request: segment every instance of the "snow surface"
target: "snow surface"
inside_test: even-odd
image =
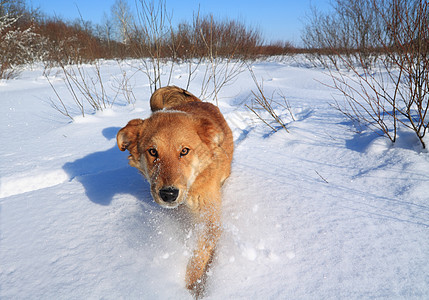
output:
[[[291,133],[280,130],[274,133],[245,108],[255,87],[248,72],[242,73],[234,83],[221,90],[219,105],[233,131],[236,145],[231,176],[223,188],[223,233],[208,282],[206,299],[429,299],[429,157],[411,133],[402,131],[395,145],[371,132],[356,133],[351,123],[330,106],[334,91],[319,83],[329,81],[323,70],[306,68],[294,61],[260,61],[252,67],[258,79],[263,80],[266,95],[280,90],[289,101],[296,119],[292,120],[288,112],[279,110]],[[148,117],[150,92],[146,77],[140,72],[132,77],[134,95],[138,99],[134,106],[118,100],[112,108],[71,122],[52,108],[48,99],[56,97],[39,67],[26,70],[19,79],[0,82],[1,163],[0,168],[0,299],[192,299],[184,285],[186,263],[192,251],[192,226],[187,224],[182,210],[164,210],[152,201],[148,185],[136,170],[127,165],[127,154],[117,150],[115,134],[129,119]],[[61,75],[53,70],[48,76],[66,102],[73,105]],[[106,81],[122,72],[116,62],[106,61],[101,69]],[[183,87],[186,82],[186,65],[175,68],[172,83]],[[196,73],[189,89],[197,95],[205,73],[201,71]]]

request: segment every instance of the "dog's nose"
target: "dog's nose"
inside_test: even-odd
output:
[[[163,201],[166,202],[170,203],[175,201],[177,198],[180,190],[174,187],[165,187],[159,190],[159,194]]]

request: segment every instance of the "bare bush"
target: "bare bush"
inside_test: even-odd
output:
[[[256,48],[260,46],[261,40],[259,32],[248,28],[242,23],[235,21],[216,21],[212,15],[200,17],[199,12],[195,14],[192,23],[181,23],[176,30],[172,25],[171,15],[167,9],[165,1],[151,1],[141,0],[136,3],[137,16],[129,28],[127,40],[131,51],[135,57],[141,58],[139,70],[146,74],[152,92],[162,86],[171,84],[172,76],[175,67],[179,62],[188,64],[188,78],[186,86],[188,88],[196,70],[201,67],[205,68],[204,73],[204,78],[199,96],[204,99],[211,98],[217,101],[219,92],[224,86],[232,82],[245,68],[245,61],[251,58]]]
[[[320,55],[316,56],[328,70],[333,80],[332,87],[340,91],[344,97],[344,102],[337,101],[334,106],[352,120],[361,124],[389,138],[392,142],[396,141],[399,126],[404,126],[414,131],[424,149],[426,146],[423,139],[429,127],[429,82],[428,78],[429,68],[429,42],[428,2],[423,0],[373,0],[369,1],[337,0],[336,14],[329,16],[317,15],[307,28],[305,38],[313,43],[329,50],[329,56]],[[343,35],[330,34],[333,26],[336,32],[349,32],[349,28],[361,26],[353,29],[349,45],[342,40]],[[348,18],[347,22],[330,23],[326,20],[342,20]],[[324,24],[319,31],[311,33],[317,24]]]
[[[429,118],[428,114],[429,110],[429,2],[420,0],[421,1],[404,2],[395,0],[391,14],[383,14],[388,25],[388,29],[387,33],[390,38],[390,43],[383,46],[388,49],[387,53],[386,64],[392,64],[392,67],[399,69],[399,73],[395,74],[389,69],[390,78],[395,84],[395,89],[394,93],[398,94],[401,102],[392,102],[391,105],[400,116],[401,123],[415,132],[424,149],[426,146],[423,139],[428,130],[429,124]],[[380,7],[380,12],[385,7]],[[401,121],[403,117],[407,121]]]
[[[161,0],[157,1],[150,1],[140,0],[136,3],[137,19],[132,25],[132,30],[130,38],[133,49],[141,59],[142,70],[148,77],[150,83],[151,93],[163,86],[162,81],[162,77],[163,69],[166,65],[166,57],[174,57],[174,55],[168,55],[168,45],[166,41],[171,34],[172,29],[171,22],[171,16],[168,14],[165,1]],[[167,82],[163,85],[170,85],[171,77],[174,65],[174,61],[172,61],[170,70]]]
[[[131,79],[121,67],[121,73],[119,77],[114,77],[110,76],[109,80],[110,84],[106,85],[102,75],[100,62],[96,62],[91,65],[86,67],[81,65],[61,65],[61,70],[64,77],[64,84],[68,92],[68,96],[72,98],[74,105],[67,104],[66,97],[59,92],[57,88],[53,85],[48,76],[46,77],[56,96],[56,100],[50,98],[52,107],[65,116],[73,120],[73,115],[72,111],[78,111],[83,118],[89,112],[102,111],[113,106],[117,99],[121,93],[127,104],[134,104],[136,100],[129,81]]]
[[[209,16],[209,20],[205,19],[197,19],[195,31],[198,39],[203,45],[205,61],[208,62],[206,65],[205,73],[201,88],[200,98],[215,98],[217,104],[218,100],[218,95],[221,89],[226,85],[232,82],[244,69],[246,62],[244,59],[239,60],[235,58],[235,52],[236,48],[225,41],[223,37],[226,32],[222,29],[227,28],[227,32],[231,32],[231,26],[227,26],[223,27],[215,22],[213,16]],[[226,45],[229,45],[229,56],[225,56],[223,52]]]
[[[312,50],[308,56],[313,61],[329,68],[331,63],[336,67],[341,67],[342,60],[338,57],[338,53],[347,58],[357,60],[369,66],[376,60],[380,53],[379,48],[381,46],[380,37],[383,32],[384,26],[382,18],[378,12],[374,9],[374,0],[364,0],[360,1],[352,0],[336,0],[332,2],[332,12],[328,13],[324,13],[320,11],[315,7],[311,7],[311,15],[308,16],[308,22],[303,30],[302,39],[306,48]]]
[[[148,79],[151,92],[163,86],[171,83],[174,67],[179,63],[186,63],[188,67],[187,89],[189,86],[197,69],[203,68],[204,76],[201,88],[200,99],[213,98],[217,101],[219,92],[223,87],[230,83],[244,70],[245,62],[249,55],[245,53],[243,49],[259,46],[259,36],[256,32],[250,31],[246,32],[246,28],[243,24],[235,22],[219,22],[214,20],[213,16],[202,18],[197,14],[191,24],[182,23],[177,31],[173,29],[170,16],[167,11],[165,1],[151,1],[141,0],[136,2],[136,15],[132,18],[128,6],[119,0],[111,11],[115,14],[117,29],[124,45],[132,57],[139,58],[139,64],[132,62],[132,67],[145,74]],[[86,45],[91,42],[90,25],[83,22],[75,26],[76,31],[70,29],[68,25],[58,21],[45,23],[45,32],[51,35],[49,40],[56,41],[49,52],[60,54],[54,59],[63,72],[67,89],[81,115],[85,116],[87,106],[93,111],[102,110],[112,105],[112,98],[108,94],[103,83],[96,58],[99,54],[99,48],[81,47],[80,41]],[[113,100],[121,93],[130,104],[136,100],[125,71],[123,77],[115,80],[113,89],[116,93]],[[66,105],[58,91],[51,85],[57,97],[52,106],[61,113],[71,118],[70,107]],[[90,56],[96,73],[89,75],[87,69],[79,65]],[[73,52],[61,57],[63,47]],[[65,66],[75,62],[79,63],[75,67]]]
[[[131,104],[134,105],[136,101],[136,98],[133,91],[133,87],[130,82],[132,77],[127,74],[127,73],[122,67],[120,62],[118,62],[118,64],[120,68],[120,76],[118,77],[113,78],[113,82],[111,87],[114,92],[118,95],[118,94],[122,94],[123,98],[126,100],[127,104]]]
[[[256,115],[261,121],[275,132],[282,128],[289,133],[285,122],[280,115],[276,112],[275,105],[280,106],[283,111],[288,111],[292,119],[295,120],[290,104],[286,98],[282,93],[278,92],[277,93],[283,101],[283,104],[273,100],[274,97],[266,97],[263,87],[263,82],[259,83],[250,65],[248,69],[250,73],[257,90],[252,92],[253,97],[250,105],[245,106]],[[266,114],[268,118],[264,117]]]

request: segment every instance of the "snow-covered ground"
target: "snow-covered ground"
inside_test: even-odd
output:
[[[245,107],[255,87],[248,72],[242,73],[233,84],[224,88],[219,96],[219,106],[233,131],[236,145],[231,176],[223,188],[223,234],[209,276],[206,299],[429,299],[429,153],[421,149],[411,133],[400,131],[398,143],[392,146],[389,141],[370,132],[358,135],[350,122],[330,106],[334,91],[319,82],[330,82],[323,70],[300,67],[296,62],[256,62],[253,69],[268,95],[280,90],[289,101],[296,120],[292,120],[287,110],[281,113],[291,133],[281,130],[274,133]],[[52,108],[48,98],[56,98],[40,67],[23,71],[19,79],[0,82],[0,143],[0,299],[192,299],[184,285],[184,272],[192,247],[192,228],[184,224],[182,210],[163,210],[152,201],[148,185],[137,171],[127,165],[127,154],[119,151],[115,138],[117,132],[129,119],[150,116],[149,103],[150,92],[145,75],[139,72],[131,78],[137,101],[133,107],[119,100],[112,108],[71,122]],[[52,71],[49,78],[68,104],[73,105],[61,75]],[[120,77],[121,71],[115,62],[104,62],[101,71],[107,83],[111,75]],[[186,81],[186,65],[175,68],[172,83],[182,87]],[[188,90],[198,95],[204,74],[198,71]]]

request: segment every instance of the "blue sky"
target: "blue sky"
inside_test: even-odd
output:
[[[300,42],[301,31],[306,14],[309,12],[310,4],[324,10],[328,9],[329,5],[329,0],[257,0],[166,0],[167,9],[173,12],[173,22],[179,22],[185,20],[191,20],[194,12],[197,12],[200,7],[200,14],[213,13],[214,16],[221,18],[226,17],[243,21],[247,24],[260,29],[267,41],[278,40],[286,40],[294,42],[296,44]],[[57,16],[69,20],[73,20],[79,17],[78,6],[84,20],[90,20],[96,23],[100,23],[105,13],[110,14],[110,10],[115,0],[74,0],[69,1],[53,0],[29,0],[33,7],[39,7],[41,11],[51,16]],[[127,0],[131,8],[135,8],[135,0]]]

